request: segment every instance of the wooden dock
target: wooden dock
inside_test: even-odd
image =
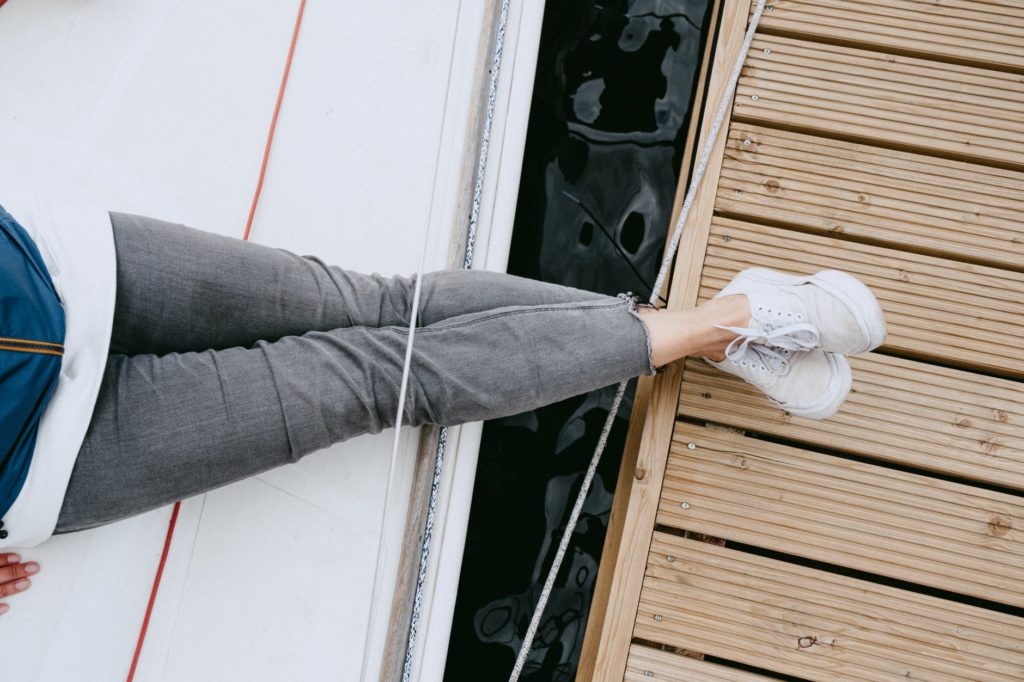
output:
[[[808,421],[782,412],[744,383],[691,358],[641,380],[577,680],[681,680],[739,682],[762,680],[1024,680],[1024,0],[770,0],[738,87],[727,134],[722,136],[683,237],[668,306],[685,308],[711,297],[740,270],[757,264],[797,274],[835,267],[855,274],[873,288],[886,313],[890,335],[879,351],[852,358],[854,389],[839,414],[825,421]],[[721,99],[751,11],[751,0],[724,0],[702,134]]]

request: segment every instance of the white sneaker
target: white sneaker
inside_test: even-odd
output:
[[[872,350],[883,344],[887,331],[881,307],[868,287],[851,275],[837,270],[824,270],[810,276],[796,276],[758,267],[745,270],[738,274],[715,298],[742,293],[747,296],[752,316],[750,328],[729,328],[756,345],[765,345],[788,351],[798,351],[819,347],[828,352],[850,355]]]
[[[845,400],[852,386],[852,372],[844,355],[827,352],[819,348],[803,352],[783,353],[767,346],[742,342],[737,345],[733,342],[727,351],[726,360],[715,362],[705,358],[706,363],[725,372],[738,376],[757,387],[781,408],[792,415],[812,419],[824,419],[834,414]]]

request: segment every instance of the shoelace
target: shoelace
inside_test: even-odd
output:
[[[747,328],[714,325],[718,328],[732,332],[738,335],[726,348],[726,359],[741,365],[752,364],[771,374],[786,374],[789,370],[789,355],[793,352],[805,352],[816,348],[820,343],[820,333],[814,325],[807,323],[796,323],[776,328],[772,324],[754,321],[760,326]]]

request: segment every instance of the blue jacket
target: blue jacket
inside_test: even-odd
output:
[[[0,518],[10,509],[25,482],[34,451],[39,422],[57,385],[60,374],[65,332],[64,310],[42,257],[31,237],[6,210],[0,207],[0,349]],[[0,525],[0,539],[8,534]]]

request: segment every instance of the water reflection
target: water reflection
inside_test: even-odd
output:
[[[514,233],[508,272],[609,294],[630,290],[647,297],[659,264],[670,217],[710,0],[645,0],[595,3],[591,0],[547,0]],[[616,389],[609,387],[528,413],[485,424],[445,680],[506,680]],[[633,394],[632,385],[622,406],[522,680],[570,680],[574,677],[607,524]]]

